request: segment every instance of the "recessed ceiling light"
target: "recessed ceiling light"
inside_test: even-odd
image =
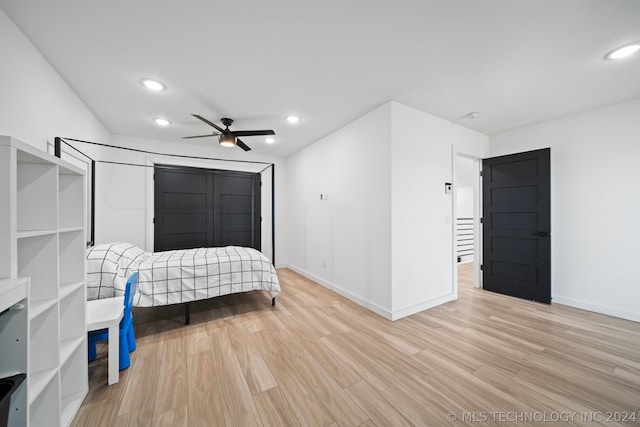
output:
[[[300,117],[294,115],[290,115],[286,117],[286,120],[290,123],[295,124],[293,123],[297,123],[300,121]]]
[[[264,141],[267,143],[271,144],[275,142],[275,138],[271,137],[266,137]]]
[[[172,123],[168,120],[163,118],[155,118],[153,119],[154,123],[155,123],[160,126],[167,126],[171,124]]]
[[[162,83],[158,81],[151,79],[145,78],[140,80],[141,84],[150,90],[155,91],[161,91],[166,89],[166,86]]]
[[[630,56],[634,54],[640,50],[640,43],[633,43],[616,49],[609,53],[604,57],[607,59],[621,59]]]

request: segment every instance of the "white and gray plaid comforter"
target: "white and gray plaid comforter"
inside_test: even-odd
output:
[[[154,253],[146,252],[130,243],[110,243],[97,245],[87,250],[86,260],[87,274],[87,294],[89,300],[123,295],[127,278],[134,272],[139,272],[138,291],[134,299],[134,305],[144,307],[166,305],[187,302],[229,294],[257,290],[267,290],[273,298],[280,293],[280,286],[276,271],[266,256],[254,249],[236,246],[179,250]]]

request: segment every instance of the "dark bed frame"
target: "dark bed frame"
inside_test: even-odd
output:
[[[124,165],[142,167],[150,167],[145,165],[121,162],[101,161],[97,161],[67,142],[67,140],[82,143],[137,152],[174,157],[207,160],[223,161],[237,163],[243,163],[262,164],[267,165],[260,173],[264,172],[268,168],[272,168],[271,181],[271,213],[272,221],[271,225],[272,239],[272,263],[275,268],[275,164],[271,163],[255,161],[247,161],[182,155],[162,153],[125,147],[70,138],[55,137],[54,144],[54,156],[61,158],[62,142],[85,158],[89,160],[91,166],[90,187],[91,188],[90,197],[91,214],[90,219],[91,224],[90,235],[90,239],[87,243],[87,246],[92,246],[95,242],[95,167],[96,163],[103,163]],[[190,301],[184,304],[185,312],[185,325],[190,324]],[[276,298],[272,296],[272,307],[275,306]]]

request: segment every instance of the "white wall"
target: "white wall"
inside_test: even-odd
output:
[[[551,150],[552,302],[559,303],[633,320],[640,321],[640,282],[635,264],[640,257],[640,190],[640,99],[631,101],[504,132],[490,138],[491,156],[507,154],[547,147]]]
[[[276,264],[286,264],[287,244],[284,231],[286,223],[285,192],[278,190],[284,187],[286,179],[286,160],[282,158],[262,156],[241,152],[231,154],[211,143],[195,144],[145,140],[121,136],[112,136],[41,54],[4,13],[0,9],[0,51],[2,58],[0,69],[0,135],[9,135],[45,151],[53,152],[53,143],[56,136],[120,145],[161,152],[243,160],[256,160],[276,164]],[[145,248],[148,237],[148,195],[150,191],[148,180],[147,169],[126,166],[100,164],[96,165],[96,242],[126,240]],[[69,141],[75,146],[96,160],[105,160],[143,163],[163,158],[128,152],[123,152]],[[249,170],[224,162],[166,159],[165,163],[238,170]],[[262,228],[270,250],[271,219],[269,190],[269,200],[265,200]],[[268,181],[262,188],[270,190],[270,172],[263,175]],[[83,166],[72,157],[63,154],[64,159]],[[254,165],[251,171],[257,172],[267,165]],[[74,154],[73,150],[62,146],[65,153]]]
[[[390,103],[380,107],[288,158],[289,179],[287,188],[289,208],[290,267],[388,318],[391,309],[391,244],[390,199],[391,195],[390,160]],[[320,194],[328,194],[328,200],[320,200]]]
[[[475,214],[474,210],[473,197],[473,186],[465,186],[463,187],[458,187],[456,200],[457,206],[457,211],[456,218],[473,218]]]
[[[473,218],[475,214],[474,205],[474,187],[479,179],[479,177],[476,173],[477,165],[477,160],[472,159],[467,157],[458,155],[456,158],[457,162],[456,169],[456,176],[454,180],[457,192],[456,198],[457,208],[457,217]]]
[[[53,152],[55,136],[97,140],[108,143],[111,135],[106,129],[26,37],[0,8],[0,55],[1,59],[0,70],[0,135],[11,136],[43,151]],[[62,157],[84,169],[86,164],[69,157]]]
[[[445,183],[453,182],[453,153],[462,153],[479,157],[486,156],[488,149],[488,137],[482,134],[398,103],[392,103],[391,173],[392,189],[391,211],[392,215],[392,318],[400,318],[457,298],[454,249],[454,194],[445,194]]]
[[[384,105],[288,158],[291,256],[290,267],[390,319],[396,319],[455,298],[453,239],[453,195],[444,195],[444,182],[452,182],[453,170],[452,154],[455,150],[482,157],[488,154],[488,137],[403,105],[392,102]],[[328,201],[320,201],[320,195],[327,193]]]
[[[11,136],[47,152],[47,143],[52,144],[56,136],[96,140],[109,142],[110,134],[93,114],[77,96],[27,38],[0,8],[0,53],[2,62],[0,66],[0,134]]]

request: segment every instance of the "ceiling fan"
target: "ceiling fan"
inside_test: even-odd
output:
[[[231,131],[228,127],[232,125],[233,120],[229,118],[222,118],[221,121],[225,128],[224,130],[223,128],[197,114],[191,114],[195,117],[216,129],[218,133],[214,132],[211,134],[191,136],[183,137],[183,139],[198,138],[204,137],[219,136],[219,145],[226,147],[233,147],[237,145],[245,151],[251,150],[252,149],[237,137],[244,136],[273,135],[276,133],[272,130],[257,130]]]

